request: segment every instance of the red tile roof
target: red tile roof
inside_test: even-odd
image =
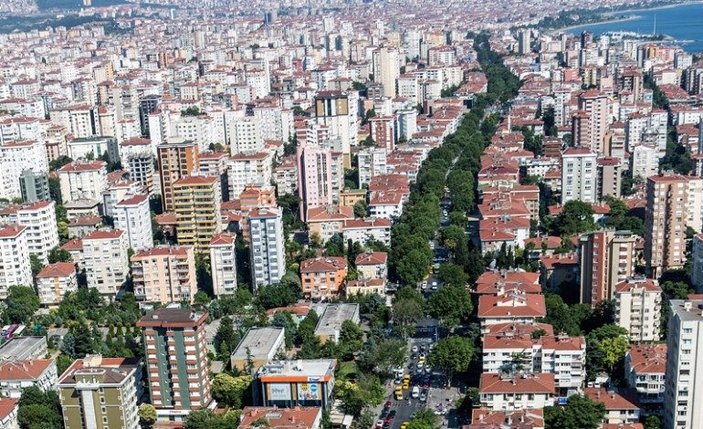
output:
[[[479,297],[479,301],[478,318],[506,318],[529,317],[542,317],[546,316],[546,310],[544,296],[535,294],[512,294],[508,296],[499,296],[483,295]]]
[[[54,361],[53,359],[32,359],[34,360],[16,361],[12,361],[0,363],[0,381],[19,380],[36,380],[51,366]]]
[[[374,265],[385,264],[387,261],[387,252],[366,252],[358,255],[355,260],[355,263],[357,266],[362,265]]]
[[[214,235],[209,244],[211,246],[231,245],[235,242],[236,238],[235,234],[225,233],[220,233]]]
[[[667,349],[667,344],[642,344],[638,345],[632,345],[628,353],[630,361],[630,367],[636,374],[664,374],[666,369]]]
[[[300,273],[334,272],[347,269],[347,260],[343,257],[319,257],[303,260],[300,264]]]
[[[120,237],[124,234],[122,230],[96,230],[90,232],[87,236],[83,238],[83,241],[92,240],[116,239]]]
[[[605,388],[588,387],[584,389],[584,394],[590,399],[594,401],[604,403],[606,410],[632,410],[639,409],[634,400],[629,399],[625,396],[613,391],[609,391]]]
[[[500,374],[490,373],[483,373],[480,378],[479,389],[481,394],[522,393],[553,394],[555,390],[555,378],[554,374],[544,373],[521,376],[517,376],[513,378],[501,378]]]
[[[76,272],[75,266],[73,262],[57,262],[46,266],[37,274],[37,278],[47,278],[64,277],[68,277],[72,275]]]
[[[14,225],[7,225],[0,228],[0,238],[11,238],[16,237],[22,233],[26,228],[25,226],[13,224]]]
[[[0,398],[0,420],[1,420],[9,416],[18,406],[19,398]]]

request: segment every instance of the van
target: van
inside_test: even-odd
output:
[[[412,389],[411,393],[411,397],[414,399],[416,399],[419,397],[420,393],[419,388],[418,386],[414,386]]]

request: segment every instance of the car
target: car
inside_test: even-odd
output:
[[[432,368],[428,365],[424,367],[424,369],[427,374],[431,374],[432,370]]]
[[[417,369],[420,370],[421,373],[424,367],[424,360],[420,360],[417,365]]]
[[[409,383],[409,382],[411,378],[411,376],[409,374],[405,374],[403,377],[403,382],[405,383]]]
[[[403,383],[402,388],[404,390],[408,390],[409,388],[409,383]]]
[[[426,281],[423,281],[421,285],[421,289],[424,290],[428,289],[427,288],[427,286],[428,286]]]
[[[395,394],[395,399],[398,401],[400,401],[404,399],[404,397],[402,389],[400,390],[396,390],[394,396]]]
[[[383,420],[379,420],[376,422],[375,429],[382,429],[383,425],[384,425],[384,421]]]
[[[418,347],[417,345],[413,345],[411,349],[411,352],[414,353],[418,352]]]
[[[423,390],[420,394],[419,399],[422,403],[423,402],[427,401],[427,395],[426,391]]]
[[[433,291],[436,291],[438,288],[438,286],[436,282],[433,282],[433,286],[432,284],[431,289]]]
[[[386,410],[391,408],[392,404],[392,402],[390,401],[386,401],[384,405],[384,409]]]
[[[407,429],[409,426],[409,422],[407,421],[405,422],[404,422],[400,425],[400,429]]]
[[[418,386],[414,386],[412,389],[411,393],[411,397],[414,399],[418,398],[420,393],[420,391]]]
[[[394,379],[394,384],[398,385],[402,383],[402,378],[398,377]]]
[[[391,427],[391,423],[393,422],[388,422],[388,421],[383,424],[382,429],[390,429]]]
[[[397,411],[395,410],[391,410],[389,413],[388,417],[392,420],[396,417]]]

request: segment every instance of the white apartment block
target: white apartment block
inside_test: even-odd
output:
[[[33,285],[28,244],[28,236],[27,227],[19,225],[7,225],[0,228],[0,299],[5,300],[10,286],[18,285],[29,286]]]
[[[561,203],[564,204],[569,201],[574,200],[578,200],[590,203],[595,203],[597,199],[597,161],[596,154],[588,149],[583,148],[573,147],[563,152],[562,157],[562,188]]]
[[[666,344],[642,344],[631,346],[625,357],[624,368],[628,387],[637,391],[640,403],[660,403],[664,401],[666,362],[667,348]]]
[[[53,389],[57,381],[57,367],[55,359],[32,359],[34,360],[11,361],[7,361],[0,363],[0,396],[12,398],[20,398],[24,389],[34,386],[45,392]]]
[[[544,336],[538,339],[533,339],[528,335],[517,337],[511,334],[488,335],[484,338],[483,353],[483,373],[500,373],[508,369],[515,356],[522,355],[525,359],[522,370],[531,373],[549,373],[554,375],[556,387],[560,389],[565,393],[580,391],[585,380],[586,342],[584,337],[570,337],[566,335]]]
[[[260,152],[251,154],[237,154],[231,157],[228,162],[227,174],[229,183],[229,195],[234,196],[240,194],[247,185],[269,186],[272,182],[272,153]]]
[[[252,274],[252,281],[255,289],[261,286],[277,283],[285,273],[286,269],[282,217],[280,209],[253,209],[249,215],[251,264]]]
[[[36,278],[37,284],[37,290],[41,305],[46,306],[54,306],[60,304],[67,292],[75,292],[77,289],[77,282],[75,264],[72,262],[57,262],[46,266],[38,273]]]
[[[27,238],[29,253],[37,256],[43,263],[47,263],[50,250],[59,245],[58,229],[55,212],[55,201],[38,201],[33,203],[29,203],[17,206],[9,206],[2,212],[3,216],[0,219],[0,224],[18,224],[27,227]]]
[[[154,173],[155,175],[154,160],[155,156],[149,139],[137,138],[133,138],[121,142],[119,148],[121,162],[123,169],[129,173],[129,178],[139,184],[150,194],[154,191]]]
[[[650,146],[642,145],[635,147],[632,156],[632,177],[640,177],[643,179],[657,174],[659,165],[659,154],[657,148]]]
[[[665,390],[662,425],[666,429],[703,429],[703,407],[700,406],[703,393],[703,330],[703,299],[692,299],[690,300],[670,300],[671,314],[668,321],[667,338],[667,357],[665,379]]]
[[[221,233],[214,236],[211,241],[209,246],[210,250],[210,256],[211,270],[213,285],[213,291],[215,296],[230,295],[234,294],[237,289],[236,251],[235,246],[236,235],[225,233]]]
[[[653,341],[659,341],[661,298],[662,291],[656,280],[641,278],[631,278],[615,286],[615,323],[629,331],[629,339],[634,342]]]
[[[384,148],[366,148],[358,152],[358,186],[361,188],[369,183],[372,177],[379,175],[383,175],[388,174],[387,155],[388,151]]]
[[[103,161],[74,161],[64,166],[58,170],[62,198],[64,204],[76,200],[85,200],[102,201],[102,192],[108,189],[106,163]]]
[[[119,160],[119,151],[117,141],[114,137],[91,137],[89,138],[79,138],[71,140],[67,142],[68,150],[68,156],[75,160],[80,159],[87,159],[92,156],[95,160],[107,154],[109,160],[114,161]]]
[[[363,219],[355,219],[345,221],[342,227],[342,234],[345,240],[350,240],[363,244],[372,239],[380,242],[387,246],[390,246],[391,236],[391,221],[387,218],[369,218]]]
[[[480,378],[479,391],[481,405],[495,411],[502,410],[507,411],[525,409],[542,409],[547,406],[554,406],[555,379],[553,374],[542,373],[529,375],[530,374],[508,376],[491,373],[483,373]]]
[[[129,196],[141,193],[140,187],[138,183],[131,180],[120,180],[110,184],[108,188],[102,193],[103,213],[106,216],[114,217],[114,213],[115,205]]]
[[[230,154],[235,155],[241,153],[254,153],[264,151],[264,139],[261,132],[262,124],[261,118],[246,116],[234,119],[229,125],[230,139]]]
[[[129,270],[127,234],[120,230],[97,230],[83,238],[83,264],[86,274],[88,287],[95,287],[106,299],[112,299],[116,296],[123,286]]]
[[[2,171],[0,183],[0,197],[8,199],[16,198],[21,196],[19,177],[24,170],[31,170],[36,174],[47,173],[49,169],[46,148],[42,141],[22,141],[18,142],[13,142],[0,145],[0,171]]]
[[[153,235],[150,209],[148,196],[144,194],[136,194],[128,196],[116,204],[113,211],[114,221],[115,228],[126,232],[128,239],[129,247],[135,250],[141,250],[153,248]]]

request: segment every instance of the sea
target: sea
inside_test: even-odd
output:
[[[581,26],[570,27],[567,31],[571,33],[579,33],[583,31],[591,32],[595,35],[613,31],[626,31],[647,34],[652,34],[655,30],[657,34],[663,34],[678,40],[690,41],[680,46],[688,52],[703,52],[703,3],[691,3],[672,7],[647,10],[637,10],[614,12],[616,16],[624,15],[633,17],[633,19],[615,22],[608,22],[589,24]]]

